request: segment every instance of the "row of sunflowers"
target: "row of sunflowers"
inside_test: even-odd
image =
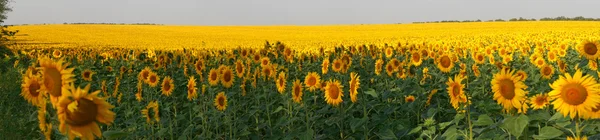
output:
[[[19,49],[15,68],[22,70],[22,97],[33,106],[38,108],[39,131],[45,139],[70,138],[93,139],[97,138],[162,139],[386,139],[568,139],[586,139],[600,133],[600,91],[598,64],[600,42],[596,39],[571,40],[567,39],[499,44],[482,41],[480,46],[421,42],[409,42],[381,45],[339,46],[331,49],[322,48],[311,53],[300,52],[282,43],[267,43],[260,49],[243,48],[220,50],[162,50],[117,48],[103,49],[69,48]]]

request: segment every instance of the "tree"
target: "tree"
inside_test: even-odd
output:
[[[12,1],[6,0],[0,0],[0,73],[4,73],[7,69],[7,67],[11,65],[8,65],[14,61],[14,58],[10,57],[13,56],[13,52],[7,47],[7,42],[9,38],[10,37],[14,36],[18,31],[10,31],[5,28],[7,27],[1,24],[5,22],[3,21],[8,18],[6,14],[11,11],[12,11],[12,8],[8,4]]]

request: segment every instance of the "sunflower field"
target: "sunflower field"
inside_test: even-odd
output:
[[[212,27],[137,25],[35,25],[14,27],[22,33],[10,47],[16,54],[3,60],[14,64],[2,77],[0,84],[2,92],[0,131],[8,139],[66,139],[325,139],[458,139],[473,140],[536,139],[570,139],[577,140],[600,139],[600,89],[598,63],[600,55],[600,22],[507,22],[503,23],[460,23],[385,25],[277,26],[238,26]]]

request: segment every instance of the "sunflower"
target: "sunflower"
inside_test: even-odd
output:
[[[529,102],[533,108],[534,109],[542,109],[546,107],[549,104],[548,95],[544,94],[537,94],[529,99]]]
[[[320,76],[315,72],[309,72],[306,76],[304,82],[305,86],[312,92],[319,88],[319,84],[321,83]]]
[[[260,63],[260,61],[262,57],[260,53],[256,52],[253,57],[254,62],[256,63]]]
[[[538,68],[542,68],[542,66],[546,65],[546,63],[544,59],[545,58],[539,57],[534,61],[536,63],[534,63]]]
[[[82,78],[86,81],[92,81],[92,77],[94,73],[90,70],[88,69],[87,69],[83,71],[82,74]]]
[[[198,59],[194,65],[195,70],[198,75],[202,75],[202,71],[204,70],[205,65],[204,60],[200,59]]]
[[[382,59],[378,59],[375,64],[375,73],[376,75],[380,75],[383,67],[383,61]]]
[[[188,79],[187,90],[187,99],[191,101],[192,100],[197,98],[197,94],[196,79],[195,80],[194,76],[190,76],[189,81]]]
[[[341,59],[336,59],[333,61],[332,68],[334,72],[338,72],[339,73],[342,69],[344,66],[342,65],[344,65]]]
[[[21,87],[21,96],[22,96],[30,103],[36,106],[41,106],[46,104],[45,100],[46,94],[40,91],[42,85],[44,85],[42,80],[39,76],[29,73],[23,76],[23,81]]]
[[[61,52],[63,51],[58,50],[54,50],[52,54],[53,57],[56,58],[61,58],[63,53]]]
[[[148,67],[146,67],[139,73],[138,78],[139,80],[143,80],[145,81],[149,75],[151,71],[152,70]]]
[[[391,47],[387,47],[385,50],[386,59],[387,58],[391,58],[393,55],[393,49]]]
[[[160,78],[155,72],[150,72],[150,73],[147,78],[146,81],[149,86],[150,84],[150,87],[156,87],[158,85]]]
[[[485,56],[481,53],[474,53],[473,58],[477,64],[484,64],[485,62]]]
[[[172,93],[175,87],[172,79],[170,78],[172,77],[166,76],[163,80],[162,85],[161,83],[161,88],[162,94],[166,96],[170,96]]]
[[[412,52],[411,55],[411,63],[415,66],[420,66],[422,62],[421,54],[418,52]]]
[[[587,136],[577,136],[575,137],[567,137],[567,140],[588,140]]]
[[[453,62],[447,54],[444,54],[439,57],[437,62],[437,66],[442,72],[446,73],[450,72],[450,70],[454,67],[454,63]]]
[[[329,68],[330,62],[328,58],[326,58],[323,60],[322,67],[322,74],[327,74]]]
[[[549,61],[552,62],[556,62],[557,58],[558,60],[557,53],[555,51],[552,51],[548,52],[547,56]]]
[[[238,78],[242,78],[243,77],[245,73],[245,69],[244,65],[242,61],[238,59],[235,64],[235,68],[236,74],[238,77]]]
[[[598,41],[585,40],[578,44],[577,48],[580,54],[590,60],[594,60],[598,59],[599,56],[600,58],[600,52],[597,51],[599,51],[600,43],[596,42]]]
[[[547,65],[542,66],[540,69],[540,74],[541,74],[543,78],[548,79],[550,79],[554,73],[554,68],[552,66],[545,64]]]
[[[222,72],[220,79],[222,85],[226,88],[230,88],[232,86],[235,79],[235,75],[234,77],[232,70],[228,67],[230,66],[225,66]]]
[[[43,58],[39,60],[40,67],[42,68],[43,81],[40,90],[41,91],[50,95],[51,102],[53,106],[57,105],[59,99],[62,95],[63,88],[66,88],[71,82],[75,81],[73,72],[74,68],[67,68],[68,64],[65,63],[62,59],[57,61],[50,60],[49,58]]]
[[[598,67],[597,60],[589,60],[589,64],[587,65],[590,70],[597,71],[598,69]]]
[[[524,90],[528,87],[519,79],[521,78],[514,74],[514,71],[509,70],[505,69],[498,73],[494,74],[493,78],[491,82],[494,100],[496,100],[499,104],[503,106],[503,108],[507,113],[510,109],[515,108],[521,112],[523,108],[523,103],[526,99],[527,90]]]
[[[270,78],[274,78],[276,73],[274,69],[273,65],[269,65],[269,66],[262,67],[262,73],[263,79],[264,77],[267,81]]]
[[[410,103],[415,101],[415,97],[412,95],[407,95],[409,96],[405,96],[405,101],[406,103]]]
[[[260,60],[261,66],[262,67],[269,66],[271,64],[270,61],[269,57],[264,57]]]
[[[481,74],[479,70],[479,68],[475,63],[474,66],[473,64],[471,68],[473,72],[476,77],[479,77]]]
[[[285,92],[286,82],[286,76],[285,72],[280,72],[276,81],[276,83],[277,89],[280,94],[283,94]]]
[[[301,86],[300,80],[296,79],[293,83],[293,85],[292,98],[294,102],[299,103],[301,102],[303,94],[302,90],[302,84]]]
[[[113,122],[115,118],[115,113],[109,110],[114,107],[105,100],[107,99],[98,97],[99,91],[89,93],[90,85],[87,85],[84,89],[74,87],[70,85],[61,97],[57,107],[57,113],[60,124],[59,129],[62,134],[67,134],[70,139],[74,138],[75,136],[80,137],[83,139],[94,139],[94,134],[98,137],[102,137],[100,129],[97,123],[109,124]]]
[[[553,105],[556,110],[565,116],[569,116],[572,118],[578,117],[583,118],[588,118],[591,116],[588,112],[598,104],[600,103],[600,86],[594,78],[589,75],[584,76],[580,70],[577,70],[573,76],[568,73],[561,77],[557,80],[553,82],[550,86],[553,90],[548,94]]]
[[[349,91],[352,103],[356,103],[357,101],[358,88],[360,88],[360,76],[358,76],[358,74],[354,72],[351,72],[350,74],[351,80],[349,82]]]
[[[521,70],[520,70],[516,72],[516,75],[519,81],[525,81],[528,77],[527,73],[525,71]]]
[[[331,81],[327,81],[327,85],[325,88],[325,101],[329,104],[335,107],[336,106],[338,106],[343,100],[342,101],[343,94],[343,90],[342,92],[343,87],[338,80],[329,80]]]
[[[159,112],[159,106],[157,102],[158,101],[153,101],[149,102],[145,109],[142,109],[141,112],[144,118],[146,118],[146,122],[149,124],[153,124],[154,123],[153,118],[158,122],[160,121]],[[154,113],[150,113],[151,110]]]
[[[219,72],[218,70],[213,68],[213,69],[210,70],[208,78],[209,84],[212,86],[216,86],[218,84],[219,80]]]
[[[220,92],[215,98],[214,100],[214,104],[219,111],[224,111],[226,109],[227,105],[227,97],[224,92]]]
[[[454,108],[458,110],[460,106],[458,105],[461,103],[466,103],[467,99],[465,94],[464,93],[464,86],[462,83],[462,77],[457,75],[452,80],[451,76],[446,83],[447,85],[447,89],[448,93],[450,96],[450,102]]]
[[[386,66],[386,72],[388,76],[392,76],[392,75],[396,68],[394,67],[392,63],[387,63]]]

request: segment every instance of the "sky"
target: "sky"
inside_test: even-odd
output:
[[[86,23],[150,23],[180,25],[313,25],[336,24],[381,24],[408,23],[416,21],[467,20],[509,19],[517,17],[536,18],[564,16],[571,17],[579,16],[600,18],[600,1],[596,0],[12,0],[11,6],[14,11],[7,13],[8,17],[4,24],[37,24],[48,23],[52,24],[85,22]]]

